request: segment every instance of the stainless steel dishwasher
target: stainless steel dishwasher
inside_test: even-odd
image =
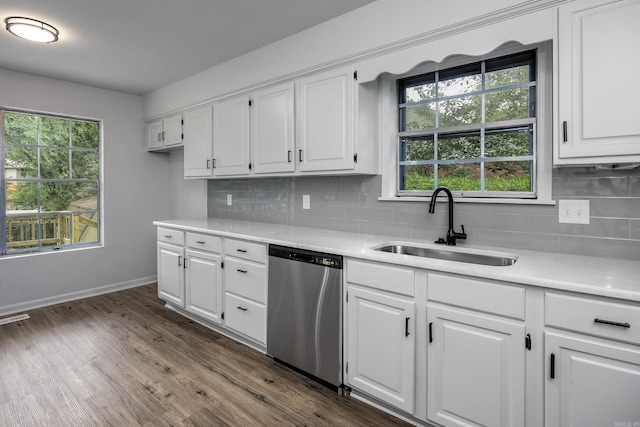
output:
[[[269,251],[267,337],[267,354],[277,360],[317,378],[327,385],[341,387],[342,381],[342,257],[334,255],[290,248],[270,244]]]

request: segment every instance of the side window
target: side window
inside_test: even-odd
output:
[[[435,188],[445,185],[459,197],[535,198],[537,189],[535,167],[537,149],[536,144],[536,51],[533,50],[446,69],[398,80],[398,163],[397,196],[430,195]]]
[[[2,135],[3,179],[3,196],[0,200],[3,230],[0,250],[1,254],[37,251],[98,243],[100,239],[100,138],[100,122],[12,111],[3,111],[2,115],[3,129]]]

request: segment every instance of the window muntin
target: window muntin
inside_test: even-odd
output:
[[[439,186],[446,186],[463,197],[507,197],[536,198],[536,51],[532,50],[398,80],[399,94],[398,173],[397,195],[428,195]]]
[[[100,123],[96,121],[14,111],[2,111],[3,130],[2,135],[3,179],[2,194],[0,198],[2,226],[0,254],[17,253],[95,244],[100,242]]]

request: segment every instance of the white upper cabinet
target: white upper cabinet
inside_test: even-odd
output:
[[[292,82],[255,92],[252,96],[251,113],[251,143],[253,159],[253,172],[257,174],[268,173],[295,172],[294,153],[294,83]]]
[[[640,121],[637,116],[637,103],[640,98],[640,86],[633,81],[636,71],[640,66],[640,50],[637,45],[640,40],[640,0],[584,0],[566,3],[559,7],[558,24],[558,116],[556,122],[554,160],[556,164],[628,163],[640,161]]]
[[[214,121],[213,128],[214,154],[213,159],[214,175],[219,176],[248,175],[250,171],[250,133],[249,96],[239,96],[214,104]]]
[[[353,169],[355,164],[354,153],[355,136],[354,131],[355,109],[354,105],[355,91],[355,71],[353,65],[310,76],[299,81],[298,100],[298,140],[299,144],[298,157],[300,171],[324,171]]]
[[[182,120],[182,115],[178,114],[147,124],[147,150],[157,150],[168,149],[181,146],[183,141]]]
[[[213,163],[212,116],[212,107],[208,106],[198,109],[189,111],[184,114],[184,174],[185,178],[204,177],[211,177],[213,174]]]

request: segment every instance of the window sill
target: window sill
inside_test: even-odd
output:
[[[459,203],[468,203],[491,204],[503,204],[526,205],[556,205],[556,200],[523,199],[516,199],[472,198],[454,198],[454,202]],[[410,196],[405,197],[379,197],[377,201],[388,202],[430,202],[431,197],[426,196],[422,197]]]
[[[100,243],[95,244],[87,244],[86,246],[68,247],[63,248],[55,250],[47,250],[28,252],[18,252],[8,253],[0,256],[0,262],[3,260],[38,256],[52,254],[60,254],[87,250],[104,248],[104,244]]]

